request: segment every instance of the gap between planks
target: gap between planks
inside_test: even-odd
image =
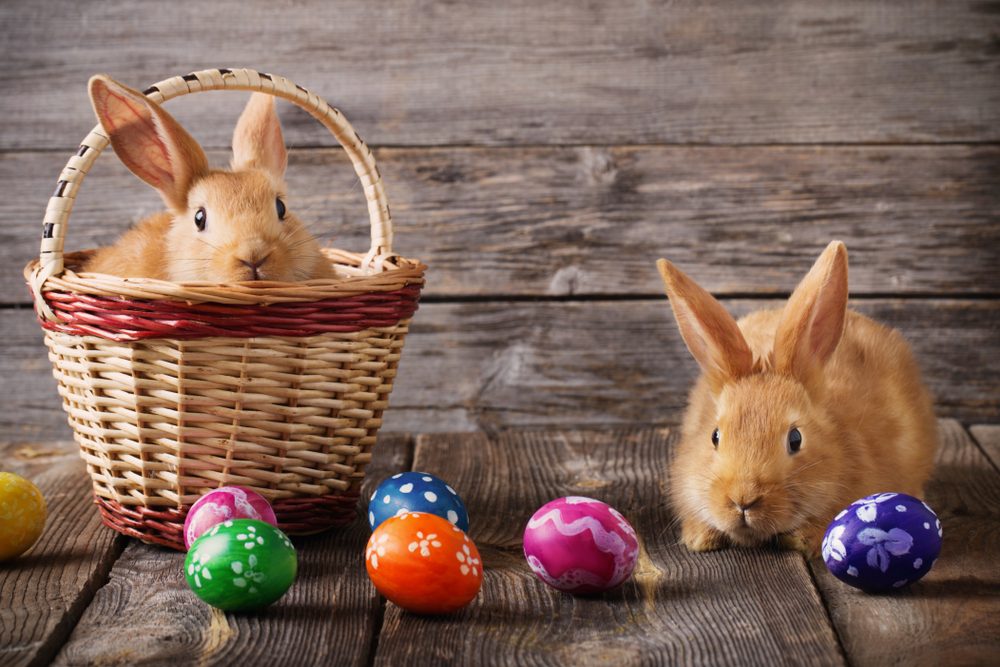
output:
[[[388,13],[363,2],[304,2],[276,14],[262,10],[268,3],[224,0],[204,9],[200,26],[163,4],[136,9],[93,5],[67,7],[35,2],[9,2],[8,21],[20,28],[11,34],[5,49],[22,68],[8,78],[10,93],[0,106],[10,125],[2,143],[7,146],[51,145],[83,124],[93,125],[85,97],[86,76],[113,60],[119,78],[138,88],[213,61],[264,66],[246,47],[265,33],[274,36],[265,66],[340,104],[365,137],[382,144],[475,142],[490,144],[587,141],[770,142],[996,140],[997,95],[992,74],[997,56],[990,40],[995,21],[991,3],[821,3],[652,3],[636,1],[588,4],[530,0],[502,3],[467,3],[461,12],[448,11],[439,3],[403,5]],[[236,112],[244,96],[208,103],[199,96],[170,104],[194,128]],[[285,118],[286,135],[293,143],[321,141],[315,122],[302,113]],[[225,145],[231,125],[203,132],[205,143]],[[214,28],[236,14],[242,19],[226,26],[226,40],[219,40]],[[58,55],[43,47],[49,43],[61,44]]]
[[[550,428],[655,425],[672,421],[681,414],[698,369],[676,330],[666,297],[650,302],[598,302],[587,304],[423,304],[412,324],[382,432],[496,432],[513,427]],[[994,379],[1000,371],[1000,304],[978,301],[923,302],[888,300],[852,302],[858,310],[900,330],[910,341],[936,399],[939,416],[959,418],[968,423],[1000,422],[1000,389]],[[8,343],[0,352],[0,437],[25,441],[52,440],[69,436],[38,325],[32,311],[0,311],[0,325]],[[769,303],[765,300],[725,300],[723,304],[738,316]]]
[[[519,151],[543,148],[561,150],[592,149],[697,149],[701,150],[830,148],[917,149],[944,147],[1000,147],[1000,140],[968,140],[964,141],[902,141],[898,142],[832,141],[811,141],[778,143],[754,142],[741,143],[673,142],[609,142],[591,141],[572,143],[524,143],[484,144],[456,142],[399,144],[389,143],[378,144],[366,141],[367,145],[374,151],[399,151],[468,150]],[[36,147],[14,148],[0,147],[0,158],[39,155],[53,155],[69,157],[74,151],[73,143],[68,140],[65,147]],[[336,145],[302,142],[297,143],[287,142],[286,146],[289,151],[322,151],[337,150]],[[231,146],[205,143],[201,146],[206,152],[227,151]]]
[[[1000,588],[1000,581],[986,562],[1000,541],[1000,475],[957,420],[939,420],[941,439],[936,468],[926,494],[945,525],[946,535],[942,561],[925,579],[910,589],[890,596],[869,596],[835,581],[818,561],[808,561],[795,554],[780,554],[795,561],[806,574],[803,582],[821,608],[841,660],[863,667],[898,661],[931,666],[955,654],[963,664],[979,664],[1000,649],[1000,606],[989,592]],[[518,540],[520,526],[535,505],[557,495],[580,493],[598,496],[618,505],[633,519],[642,537],[650,537],[641,515],[636,521],[626,488],[642,482],[621,477],[613,461],[604,461],[598,448],[581,446],[588,437],[603,439],[608,448],[641,432],[617,429],[588,431],[521,431],[486,437],[427,435],[418,438],[415,465],[441,475],[466,488],[469,480],[480,480],[491,488],[468,496],[471,514],[493,514],[490,525],[474,522],[473,534],[485,559],[524,571]],[[550,597],[570,606],[572,617],[585,628],[594,620],[587,612],[587,601],[544,590],[540,599],[536,594],[541,587],[531,576],[513,577],[492,571],[478,600],[444,624],[409,615],[389,606],[375,665],[435,663],[414,646],[436,646],[436,662],[494,656],[490,662],[545,664],[560,662],[559,636],[551,637],[552,621],[544,627],[552,645],[540,648],[517,622],[510,625],[507,635],[490,633],[490,616],[517,605],[516,598],[537,599],[521,616],[542,616]],[[565,449],[567,441],[576,445],[574,456],[550,456],[552,467],[571,467],[555,474],[542,464],[546,449]],[[729,584],[739,587],[745,568],[738,549],[728,556],[727,571],[737,578]],[[1000,445],[1000,425],[971,426],[971,431]],[[562,483],[547,495],[538,495],[536,485],[554,475]],[[703,562],[714,557],[708,554],[692,555],[681,552],[671,554],[675,561]],[[641,588],[648,571],[641,562],[632,581]],[[538,460],[524,460],[525,446],[528,441]],[[713,663],[727,660],[725,652],[710,656]],[[515,506],[523,516],[503,518]],[[498,598],[507,602],[499,609],[488,606]],[[490,464],[490,477],[483,475],[482,463]],[[686,616],[674,600],[674,615]],[[612,598],[628,603],[628,592]],[[530,581],[524,591],[517,591],[525,578]],[[749,658],[764,663],[760,654]],[[488,459],[475,459],[482,452]]]
[[[625,294],[604,293],[600,294],[574,294],[552,295],[510,294],[485,295],[475,294],[433,295],[420,297],[420,304],[440,304],[447,305],[470,304],[537,303],[583,303],[650,302],[661,303],[665,297],[662,293],[645,293]],[[903,301],[928,301],[932,306],[935,302],[968,301],[996,302],[1000,306],[1000,293],[963,293],[953,294],[941,292],[915,293],[870,292],[850,295],[850,302],[871,302],[888,300]],[[772,302],[776,300],[787,300],[791,294],[787,292],[763,293],[737,292],[713,292],[712,296],[719,300],[731,300]],[[0,310],[34,310],[34,302],[26,301],[17,303],[0,303]],[[768,302],[768,307],[774,306]]]
[[[382,595],[377,595],[377,605],[373,629],[366,663],[366,667],[374,666],[385,618],[387,601]],[[416,439],[411,437],[407,440],[402,464],[398,471],[412,471],[415,457]],[[361,512],[362,517],[367,511],[367,504],[370,500],[367,494],[362,494],[364,506]],[[372,479],[369,483],[369,487],[373,489],[382,481]]]
[[[844,239],[850,251],[853,294],[999,294],[1000,282],[995,269],[1000,232],[994,220],[998,197],[993,176],[1000,162],[996,147],[928,148],[900,151],[885,149],[648,149],[606,148],[554,149],[538,147],[524,150],[381,150],[377,155],[398,222],[396,250],[427,262],[433,274],[425,292],[427,298],[509,295],[527,297],[660,295],[663,287],[654,266],[656,257],[667,256],[715,294],[782,295],[791,291],[831,238]],[[322,243],[355,250],[368,247],[361,186],[341,150],[292,151],[288,176],[292,207]],[[0,180],[20,196],[0,201],[0,218],[12,220],[9,242],[0,252],[0,301],[27,302],[22,265],[38,253],[39,223],[62,162],[55,156],[28,154],[0,159]],[[99,160],[76,196],[67,249],[80,249],[112,243],[129,223],[162,209],[155,196],[112,156]],[[212,162],[223,162],[229,155],[213,152]]]
[[[670,428],[618,429],[508,431],[491,437],[483,434],[425,435],[418,438],[414,466],[441,476],[462,490],[472,521],[471,535],[478,545],[487,569],[482,592],[468,608],[442,619],[415,616],[388,605],[376,665],[419,664],[646,664],[653,660],[665,663],[762,664],[791,659],[810,664],[844,664],[844,658],[803,559],[795,553],[760,550],[729,550],[708,554],[690,554],[680,546],[664,507],[663,469],[670,453]],[[544,502],[563,495],[593,495],[623,511],[637,529],[641,544],[640,562],[632,579],[617,590],[598,596],[570,596],[547,588],[530,573],[521,554],[521,531],[530,514]],[[783,618],[801,618],[804,627],[790,635]],[[772,583],[758,588],[761,579]]]
[[[1000,544],[1000,474],[957,420],[938,420],[940,438],[934,473],[923,494],[944,525],[942,552],[932,571],[914,586],[890,595],[867,595],[838,582],[818,560],[808,563],[851,663],[860,667],[888,664],[928,665],[949,664],[988,664],[1000,651],[1000,577],[992,559]]]
[[[982,425],[974,425],[967,428],[969,435],[997,471],[1000,472],[1000,424],[984,424]]]
[[[227,613],[212,609],[192,595],[182,574],[183,554],[131,540],[112,570],[107,585],[99,590],[55,660],[55,665],[162,663],[173,662],[207,664],[255,663],[262,654],[270,655],[275,665],[324,664],[331,662],[362,667],[370,662],[371,638],[381,625],[381,602],[375,595],[363,567],[364,546],[369,530],[360,512],[356,521],[346,529],[326,531],[322,535],[293,537],[300,554],[298,580],[283,598],[266,609],[252,613]],[[387,434],[380,436],[373,462],[369,464],[363,489],[365,499],[381,479],[412,461],[412,439],[407,435]],[[122,635],[132,637],[129,642],[121,642]]]
[[[458,478],[469,477],[468,489],[496,485],[499,477],[499,486],[465,494],[479,513],[510,510],[509,500],[526,512],[555,493],[625,493],[624,498],[612,502],[636,505],[636,488],[642,481],[631,477],[645,469],[634,457],[603,459],[609,455],[605,447],[587,447],[584,441],[589,437],[613,443],[646,433],[665,433],[664,429],[591,431],[524,431],[484,439],[480,436],[421,436],[417,447],[411,439],[405,439],[401,451],[390,457],[377,458],[365,485],[370,490],[385,473],[418,466],[450,477],[448,469]],[[956,637],[955,630],[943,630],[954,614],[941,614],[939,604],[955,604],[955,600],[932,595],[930,601],[912,591],[892,597],[864,596],[833,582],[825,572],[813,569],[802,582],[815,588],[815,598],[824,606],[823,615],[829,624],[837,650],[846,650],[851,664],[874,665],[888,657],[879,652],[884,645],[907,645],[914,628],[923,629],[929,621],[933,629],[947,633],[944,650],[965,650],[964,658],[978,650],[988,650],[990,636],[989,613],[970,616],[974,623]],[[944,561],[918,587],[931,593],[943,591],[955,573],[966,569],[975,553],[968,550],[967,544],[986,546],[996,528],[972,533],[965,517],[969,509],[984,508],[988,521],[995,523],[1000,505],[1000,483],[996,470],[958,422],[942,419],[942,443],[935,480],[928,489],[929,496],[941,514],[947,530],[966,537],[947,544],[948,561]],[[399,651],[400,635],[406,635],[407,625],[422,624],[422,620],[400,615],[396,609],[386,610],[385,602],[379,598],[373,612],[370,640],[357,664],[386,664],[384,651]],[[525,569],[520,555],[518,538],[522,517],[483,528],[481,521],[473,535],[494,562],[518,572]],[[802,562],[795,554],[744,554],[733,552],[721,556],[701,555],[694,558],[703,563],[721,559],[724,573],[746,574],[747,559],[780,557]],[[241,623],[239,618],[231,625],[227,622],[204,658],[209,662],[227,657],[226,649],[241,636]],[[641,563],[635,579],[642,590],[662,578],[662,568],[649,561],[651,552],[646,552],[645,560],[653,564],[652,569]],[[552,597],[578,611],[595,607],[588,601],[569,600],[544,589],[535,611],[551,604]],[[880,610],[881,625],[894,635],[890,643],[884,638],[865,636],[868,620]],[[42,470],[51,463],[44,456],[58,450],[39,450],[33,459],[27,451],[22,469]],[[1000,426],[980,425],[968,429],[985,441],[997,442]],[[532,578],[518,575],[511,583],[516,587],[525,585],[524,578],[528,580],[528,597],[535,598],[541,585]],[[530,461],[518,461],[517,455],[526,453],[544,459],[548,456],[550,465],[532,466]],[[964,597],[957,602],[964,609],[982,609],[983,601],[974,597]],[[569,447],[573,456],[546,455],[546,443],[550,448]],[[529,494],[510,494],[518,489],[518,484],[528,484]],[[458,451],[447,446],[455,438],[466,448]],[[528,451],[509,445],[518,441],[527,441]],[[974,581],[964,584],[965,589],[984,587]],[[441,640],[454,646],[455,636],[445,636]],[[475,633],[478,625],[463,626],[468,633]],[[512,457],[523,465],[518,468],[505,459]],[[896,619],[896,610],[905,610],[904,619]],[[678,547],[674,544],[661,545],[672,552]],[[738,653],[730,656],[733,660],[749,656]],[[431,625],[431,629],[445,630],[439,623]],[[672,555],[672,559],[684,559],[684,553]],[[91,517],[97,516],[92,507],[86,507]],[[473,451],[466,447],[477,443],[481,446]],[[986,583],[987,588],[1000,585],[995,581]],[[490,448],[500,455],[489,458]],[[622,599],[626,604],[630,593],[626,592]],[[519,480],[522,475],[535,481]],[[631,615],[636,624],[642,619]],[[558,486],[550,488],[554,480]]]
[[[0,660],[9,667],[44,665],[50,663],[72,632],[96,594],[107,582],[112,568],[125,549],[128,540],[105,529],[90,498],[91,484],[74,442],[44,444],[0,445],[0,469],[17,473],[35,482],[45,496],[49,511],[45,529],[38,541],[25,555],[0,567],[0,596],[9,603],[0,612]],[[23,605],[18,606],[13,598],[17,592]]]

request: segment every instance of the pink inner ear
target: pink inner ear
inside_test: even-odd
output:
[[[287,164],[287,153],[279,121],[276,112],[270,117],[271,121],[268,128],[268,145],[265,147],[269,154],[266,159],[270,168],[278,176],[282,176],[286,170]]]
[[[253,93],[241,115],[233,134],[233,168],[255,167],[267,171],[275,178],[282,179],[287,165],[287,154],[280,123],[272,98],[262,93]]]
[[[678,320],[678,325],[693,357],[702,365],[707,367],[711,361],[713,361],[708,345],[692,312],[688,307],[678,304],[675,313]]]
[[[752,365],[752,355],[735,323],[716,301],[706,301],[702,303],[701,317],[697,316],[694,309],[678,296],[675,307],[675,315],[683,337],[691,353],[706,372],[731,377],[738,377],[750,372]]]
[[[123,95],[117,94],[104,87],[101,101],[101,116],[107,132],[117,134],[115,143],[123,149],[120,157],[135,174],[148,183],[161,190],[173,181],[173,175],[167,147],[160,135],[156,123],[141,104]],[[109,98],[113,98],[117,103],[109,103]]]
[[[842,336],[845,317],[845,309],[843,305],[846,298],[833,284],[828,284],[818,295],[808,333],[809,353],[824,362],[833,354]]]

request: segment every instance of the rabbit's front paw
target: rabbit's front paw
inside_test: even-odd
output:
[[[812,526],[805,526],[791,533],[779,535],[778,542],[783,549],[798,551],[808,559],[819,557],[823,534],[823,530]]]
[[[701,552],[717,550],[726,546],[726,539],[724,534],[716,529],[702,522],[686,520],[682,522],[681,531],[681,541],[691,552]]]

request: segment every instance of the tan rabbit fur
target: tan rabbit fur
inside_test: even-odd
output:
[[[755,546],[774,540],[812,556],[818,554],[825,528],[838,511],[860,497],[882,491],[899,491],[920,497],[932,469],[936,443],[936,427],[931,400],[909,346],[899,333],[847,308],[847,252],[842,242],[832,242],[782,309],[754,312],[736,322],[712,296],[665,259],[657,262],[681,335],[704,372],[691,392],[679,443],[670,471],[672,503],[681,523],[681,540],[692,551],[706,551],[730,545]]]
[[[232,171],[210,169],[203,149],[163,108],[136,91],[101,75],[91,78],[89,89],[93,107],[119,158],[134,174],[159,191],[169,210],[147,218],[122,235],[114,245],[98,249],[82,270],[124,277],[140,277],[182,282],[205,281],[224,283],[258,280],[286,282],[334,276],[328,260],[322,255],[318,242],[288,208],[284,178],[287,156],[273,97],[262,93],[252,94],[234,132]]]

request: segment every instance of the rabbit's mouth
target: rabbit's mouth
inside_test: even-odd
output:
[[[732,539],[736,543],[743,546],[759,546],[773,539],[777,534],[773,528],[773,524],[765,525],[765,522],[751,519],[749,522],[739,521],[732,525],[725,531]]]
[[[724,511],[724,520],[723,531],[731,535],[735,541],[744,544],[758,544],[772,538],[779,530],[778,522],[774,516],[771,507],[770,499],[763,494],[749,501],[743,498],[738,502],[730,500]]]

